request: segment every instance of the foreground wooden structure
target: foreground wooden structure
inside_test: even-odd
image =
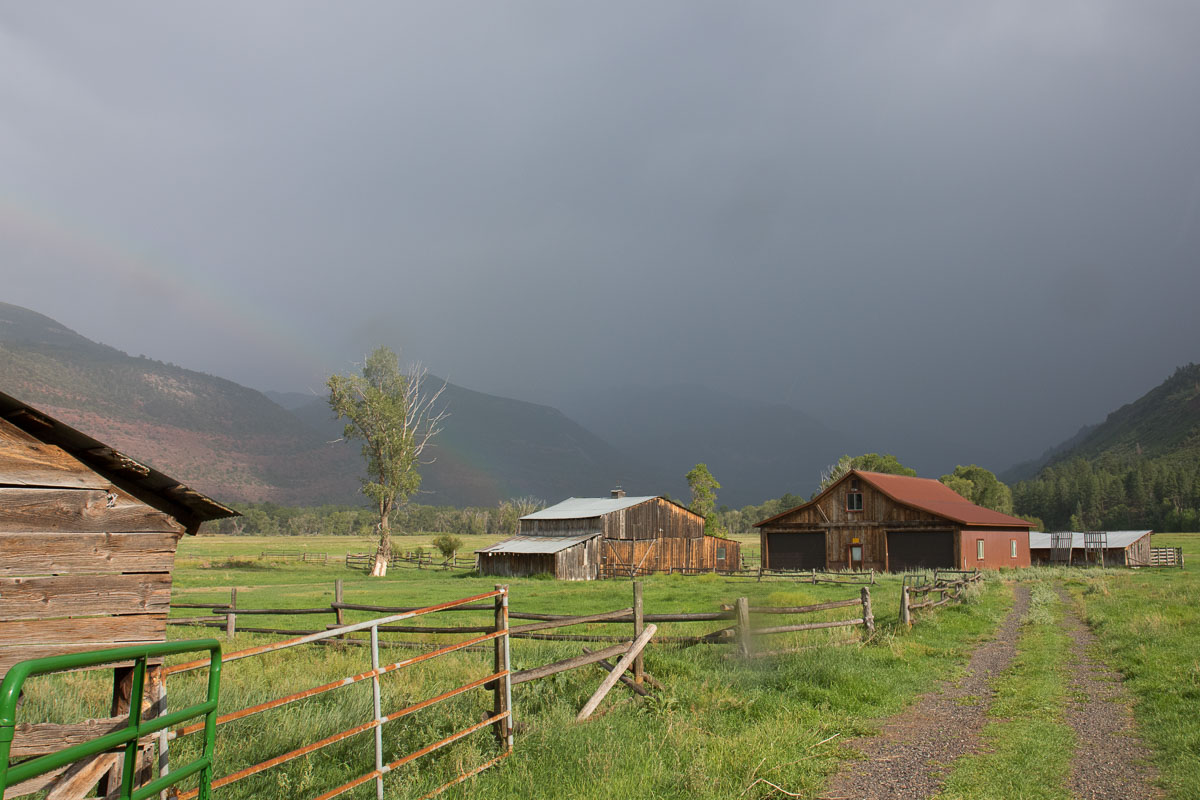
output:
[[[609,498],[573,498],[521,518],[517,537],[477,551],[477,569],[483,575],[524,576],[548,573],[561,580],[590,580],[618,575],[630,577],[658,572],[704,572],[737,570],[740,566],[740,543],[705,534],[703,517],[665,498],[654,496],[627,497],[622,490],[614,490]]]
[[[0,393],[0,675],[18,661],[114,647],[164,642],[176,545],[183,534],[194,534],[203,521],[233,516],[238,513],[6,394]],[[17,727],[11,753],[15,758],[55,752],[118,722],[95,720],[79,725],[26,724]],[[131,664],[115,668],[112,713],[116,721],[128,708],[132,676]],[[148,668],[148,699],[159,703],[163,697],[161,666],[152,660]],[[86,790],[100,777],[97,773],[86,786],[87,775],[74,781]],[[54,796],[75,796],[65,791]]]
[[[762,565],[766,570],[833,570],[897,572],[919,569],[1017,568],[1030,566],[1029,522],[973,504],[936,480],[851,470],[811,501],[755,524],[760,530]]]

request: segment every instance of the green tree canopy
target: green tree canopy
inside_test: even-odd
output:
[[[916,477],[916,471],[901,464],[895,456],[890,454],[868,453],[853,457],[845,454],[834,464],[826,468],[822,473],[818,493],[824,490],[841,478],[852,469]]]
[[[688,509],[705,517],[705,531],[711,535],[722,535],[724,530],[719,521],[716,511],[716,489],[722,488],[704,463],[699,463],[685,475],[690,489],[692,498]]]
[[[362,481],[362,492],[371,499],[379,514],[379,543],[372,575],[385,575],[391,551],[389,518],[394,508],[404,505],[420,485],[419,463],[422,453],[440,429],[446,413],[434,407],[445,386],[432,392],[424,391],[425,371],[418,366],[406,374],[400,368],[397,355],[387,347],[378,347],[368,358],[360,374],[330,376],[328,382],[330,406],[339,419],[345,418],[344,438],[361,440],[367,475]]]
[[[1007,514],[1013,514],[1013,499],[1011,489],[997,478],[991,471],[976,465],[958,465],[952,473],[941,476],[940,481],[968,500],[978,505]]]

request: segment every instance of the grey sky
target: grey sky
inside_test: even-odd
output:
[[[556,404],[598,386],[697,382],[746,397],[788,402],[843,430],[885,430],[961,444],[962,461],[991,459],[995,468],[1042,450],[1200,356],[1200,6],[1190,2],[688,3],[7,3],[0,7],[0,251],[7,299],[49,315],[95,340],[263,388],[306,390],[384,341],[467,387]]]

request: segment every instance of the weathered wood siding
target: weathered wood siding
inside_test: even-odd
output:
[[[695,571],[726,571],[740,568],[740,542],[709,536],[703,536],[699,538],[666,538],[650,540],[603,540],[601,551],[603,563],[610,569],[629,569],[667,572],[673,569],[685,569]]]
[[[1151,563],[1151,544],[1152,534],[1148,533],[1134,542],[1125,549],[1125,559],[1124,563],[1127,565],[1147,565]]]
[[[518,535],[523,536],[576,536],[584,534],[603,531],[605,526],[602,517],[593,517],[589,518],[536,520],[519,520]]]
[[[114,487],[109,481],[60,448],[40,441],[0,418],[0,675],[19,660],[128,644],[164,641],[175,547],[185,528],[174,518]]]
[[[510,577],[522,577],[540,574],[551,574],[558,580],[595,580],[598,576],[600,536],[553,553],[541,554],[478,553],[476,563],[480,575],[494,575]]]

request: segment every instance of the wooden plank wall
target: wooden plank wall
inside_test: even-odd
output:
[[[735,569],[740,566],[740,543],[711,536],[704,536],[700,538],[666,538],[654,540],[604,540],[601,551],[606,558],[606,566],[617,569],[635,567],[642,570],[665,571],[675,568],[684,568],[696,570]],[[725,559],[718,559],[718,552],[723,547],[725,551]]]
[[[40,442],[6,421],[0,419],[0,675],[19,660],[128,644],[164,641],[174,552],[184,529],[178,521],[112,486],[107,480],[59,448]]]

